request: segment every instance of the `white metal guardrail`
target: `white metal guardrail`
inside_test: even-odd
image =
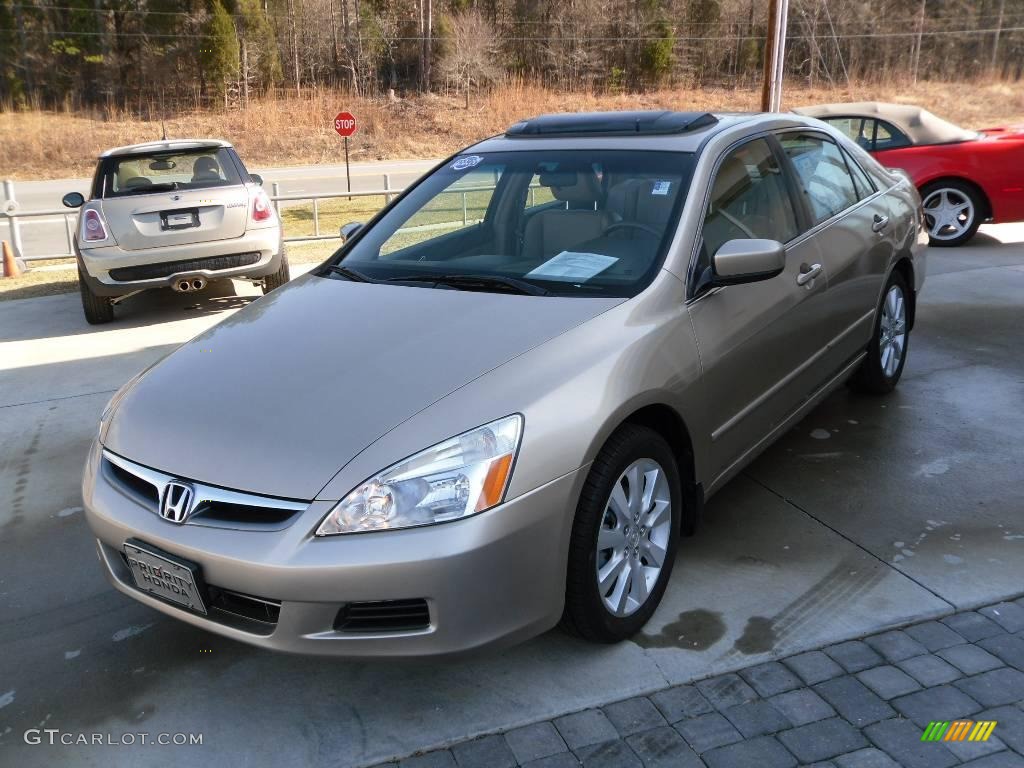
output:
[[[6,199],[0,212],[0,239],[9,239],[16,256],[28,261],[34,260],[68,258],[75,256],[73,243],[78,214],[77,210],[62,209],[22,211],[16,200],[13,180],[5,180],[3,184]],[[383,197],[386,205],[406,188],[392,186],[390,174],[382,174],[383,187],[371,190],[281,194],[279,182],[273,182],[270,198],[279,216],[283,204],[310,202],[312,206],[313,222],[313,234],[288,236],[286,231],[284,241],[288,243],[330,240],[340,237],[337,231],[321,232],[320,205],[321,200],[368,197]],[[59,253],[25,253],[21,228],[24,223],[40,223],[33,220],[62,217],[66,251]],[[465,225],[477,222],[476,218],[470,218],[470,204],[467,196],[470,192],[493,190],[493,185],[474,185],[450,188],[444,194],[461,194],[461,223]],[[408,230],[442,227],[448,224],[459,224],[457,220],[409,228]],[[531,206],[535,203],[535,194],[540,185],[535,183],[530,185]],[[8,233],[3,232],[6,221]]]
[[[26,211],[18,204],[13,180],[4,180],[3,187],[5,199],[0,210],[0,239],[9,240],[16,256],[27,261],[74,257],[73,243],[77,221],[78,211],[64,208]],[[285,236],[285,242],[299,242],[334,239],[338,238],[338,232],[322,233],[320,225],[320,201],[328,199],[371,197],[383,197],[386,205],[405,187],[392,187],[390,174],[382,174],[383,188],[370,190],[311,193],[281,194],[279,183],[273,182],[270,198],[279,215],[282,203],[311,202],[313,207],[313,235]],[[65,250],[61,252],[26,253],[22,229],[26,225],[39,226],[44,218],[62,218]]]

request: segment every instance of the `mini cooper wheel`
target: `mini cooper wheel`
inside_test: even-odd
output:
[[[909,339],[908,313],[907,315],[909,289],[902,274],[893,271],[885,288],[881,305],[876,315],[874,334],[867,350],[867,355],[851,382],[856,389],[873,394],[883,394],[893,391],[900,378],[906,361]]]
[[[92,325],[109,323],[114,319],[114,309],[110,298],[96,295],[89,286],[80,267],[78,277],[83,312],[88,323]]]
[[[290,270],[287,255],[283,242],[280,247],[280,262],[279,269],[275,272],[265,276],[262,290],[265,295],[287,283],[290,279]]]
[[[922,204],[925,221],[929,234],[929,245],[941,247],[956,247],[968,241],[977,231],[982,219],[982,201],[972,186],[956,181],[947,181],[928,185],[921,190]]]
[[[591,641],[609,643],[627,639],[643,627],[660,603],[672,570],[680,526],[681,485],[676,460],[667,442],[652,429],[628,424],[615,432],[595,459],[581,493],[571,535],[567,575],[566,603],[562,624],[569,631]]]

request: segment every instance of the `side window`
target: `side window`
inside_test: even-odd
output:
[[[838,146],[831,140],[816,134],[801,134],[787,133],[779,137],[784,150],[792,162],[802,187],[807,196],[814,222],[819,224],[858,202],[859,198],[852,178]]]
[[[702,267],[710,266],[711,258],[724,243],[733,239],[756,238],[775,240],[784,243],[796,237],[799,232],[792,200],[780,167],[766,139],[756,139],[731,151],[720,164],[712,184],[710,199],[703,226]]]
[[[843,132],[847,137],[856,142],[863,148],[867,150],[871,149],[874,124],[873,120],[856,117],[838,117],[827,119],[827,123]]]
[[[868,197],[876,191],[873,183],[861,167],[844,148],[842,154],[854,179],[858,195],[861,200]]]
[[[890,123],[881,120],[877,120],[873,148],[876,151],[884,150],[907,146],[911,143],[907,136]]]
[[[503,169],[498,166],[485,169],[472,170],[453,178],[453,183],[407,220],[402,228],[397,230],[380,248],[380,255],[385,256],[414,245],[418,245],[458,230],[477,225],[484,219]]]

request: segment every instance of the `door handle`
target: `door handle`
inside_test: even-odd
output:
[[[803,286],[807,284],[820,274],[822,268],[822,264],[815,264],[803,270],[797,275],[797,284]]]
[[[876,233],[881,233],[887,226],[889,222],[889,217],[876,214],[875,213],[872,225],[872,231]]]

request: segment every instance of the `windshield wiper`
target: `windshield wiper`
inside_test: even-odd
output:
[[[370,283],[378,281],[371,278],[367,275],[357,270],[342,265],[332,264],[326,268],[331,272],[340,275],[352,281],[359,282],[366,282]]]
[[[530,282],[513,277],[469,274],[444,274],[440,275],[411,275],[386,278],[383,282],[428,282],[463,290],[500,289],[508,293],[538,296],[550,295],[550,291]]]

